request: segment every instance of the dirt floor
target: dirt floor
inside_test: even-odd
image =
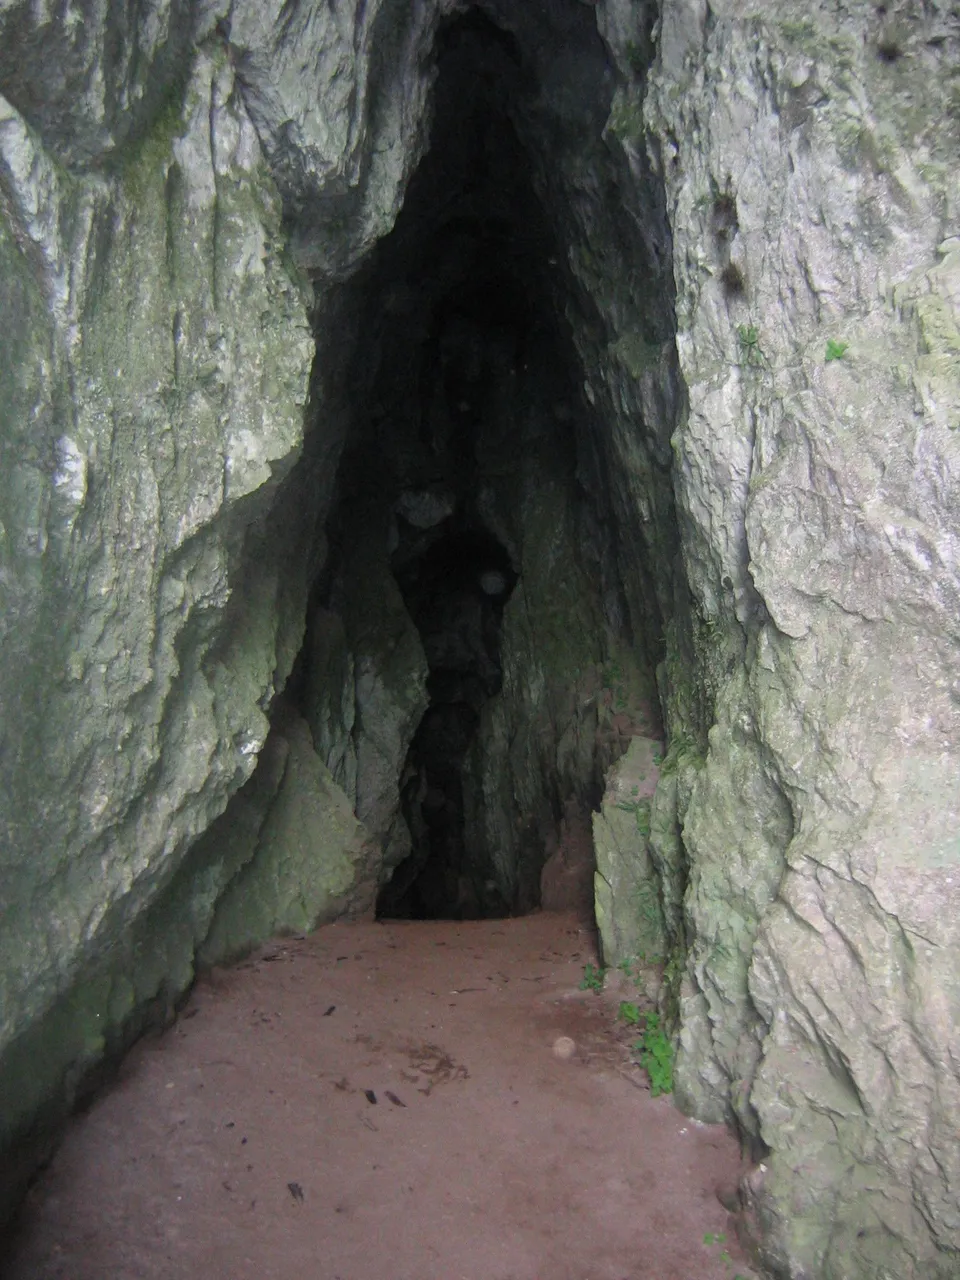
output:
[[[59,1152],[28,1198],[13,1254],[0,1269],[6,1280],[128,1280],[645,1280],[752,1280],[716,1193],[734,1187],[741,1168],[736,1143],[723,1129],[699,1125],[681,1115],[666,1097],[651,1098],[645,1075],[630,1062],[628,1030],[616,1018],[617,1001],[631,993],[599,994],[578,989],[587,962],[597,963],[592,934],[573,915],[545,913],[514,920],[454,923],[335,924],[304,938],[275,941],[235,968],[215,971],[199,981],[174,1026],[141,1042],[123,1063],[117,1083],[72,1123]]]

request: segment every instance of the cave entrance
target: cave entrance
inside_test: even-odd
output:
[[[604,428],[589,395],[567,313],[574,284],[538,187],[523,124],[539,85],[513,37],[475,10],[448,22],[437,34],[432,133],[391,233],[380,241],[345,289],[353,343],[343,398],[346,434],[326,529],[330,551],[317,589],[305,648],[304,711],[319,751],[383,852],[376,909],[381,917],[468,918],[522,913],[541,906],[544,865],[577,845],[579,866],[550,880],[554,887],[576,881],[579,896],[592,904],[593,871],[589,816],[601,801],[607,766],[624,751],[635,725],[655,719],[652,671],[631,630],[618,564],[618,528],[611,502]]]
[[[517,575],[505,547],[486,531],[459,528],[452,518],[424,530],[411,510],[407,519],[400,517],[400,542],[391,562],[407,608],[418,629],[428,664],[427,691],[430,701],[413,737],[400,782],[401,808],[412,838],[412,850],[379,895],[378,914],[382,917],[449,918],[507,914],[507,906],[489,869],[467,858],[463,768],[486,702],[501,692],[500,623]]]

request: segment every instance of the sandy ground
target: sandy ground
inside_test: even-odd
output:
[[[700,1126],[648,1092],[645,1075],[630,1062],[627,1031],[616,1023],[616,997],[578,990],[585,963],[597,961],[592,936],[571,914],[543,913],[512,921],[336,924],[305,938],[277,940],[235,968],[214,971],[200,981],[172,1027],[141,1042],[125,1060],[115,1085],[73,1122],[56,1156],[27,1199],[13,1253],[0,1267],[6,1280],[194,1280],[736,1280],[752,1280],[716,1194],[735,1185],[741,1167],[736,1143],[722,1128]],[[569,1059],[554,1052],[559,1036],[575,1042]]]

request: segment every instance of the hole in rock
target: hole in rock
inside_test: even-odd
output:
[[[502,672],[499,650],[499,632],[504,607],[517,577],[505,548],[491,535],[473,530],[457,531],[453,521],[445,521],[434,530],[421,531],[400,518],[400,544],[393,558],[394,573],[422,641],[429,671],[426,688],[431,701],[414,735],[399,785],[402,810],[412,838],[412,850],[379,895],[379,915],[425,918],[506,914],[507,906],[488,860],[467,858],[462,770],[485,704],[502,690]]]
[[[620,569],[622,542],[606,428],[586,381],[570,315],[577,289],[563,244],[566,229],[547,210],[535,148],[548,145],[549,122],[536,127],[531,112],[540,95],[536,64],[522,55],[514,38],[474,11],[440,28],[430,143],[410,181],[395,224],[326,308],[318,337],[318,366],[343,351],[344,380],[321,411],[338,422],[343,442],[329,503],[324,567],[316,584],[294,692],[319,752],[382,853],[376,903],[380,917],[467,918],[522,913],[543,905],[592,908],[594,860],[590,814],[600,805],[606,770],[638,733],[660,737],[652,671],[662,644],[656,598],[631,543],[632,604]],[[576,108],[596,138],[610,109],[603,49],[586,15],[581,46],[602,97]],[[626,217],[615,228],[618,252],[643,258],[642,237]],[[579,315],[579,328],[606,345],[600,316]]]

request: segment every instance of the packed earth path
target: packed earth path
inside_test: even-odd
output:
[[[617,1016],[618,1000],[634,998],[623,986],[601,993],[581,987],[585,966],[597,961],[592,929],[571,914],[545,912],[517,919],[459,922],[340,923],[264,946],[240,964],[205,974],[170,1027],[141,1041],[124,1061],[114,1084],[73,1121],[54,1159],[29,1195],[3,1276],[19,1280],[475,1280],[752,1280],[721,1202],[741,1173],[737,1142],[724,1128],[703,1126],[683,1116],[667,1097],[652,1098],[645,1074],[630,1059],[632,1036]]]

